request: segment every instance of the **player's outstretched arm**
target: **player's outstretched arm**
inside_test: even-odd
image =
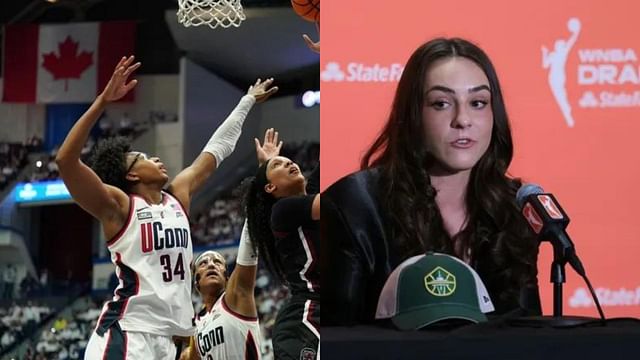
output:
[[[224,159],[232,153],[241,134],[242,126],[246,117],[254,104],[266,100],[278,90],[277,86],[272,86],[273,78],[263,81],[259,79],[249,88],[247,95],[243,96],[239,103],[223,123],[215,131],[201,153],[192,164],[177,175],[170,185],[170,190],[182,203],[185,208],[189,208],[191,196],[200,189],[207,179],[211,175]]]
[[[253,246],[249,233],[247,221],[245,220],[243,227],[236,261],[236,265],[229,279],[225,294],[225,302],[232,310],[242,315],[256,318],[257,314],[254,295],[258,259],[258,255]]]
[[[118,188],[104,184],[94,171],[80,160],[81,151],[86,142],[91,129],[103,111],[106,105],[123,97],[136,86],[137,80],[127,81],[128,77],[139,67],[140,63],[133,63],[135,57],[131,56],[123,57],[117,65],[111,78],[104,90],[96,99],[90,107],[75,124],[70,131],[57,153],[56,160],[61,177],[73,198],[80,206],[101,221],[111,220],[119,214],[119,209],[128,209],[128,196]]]
[[[235,311],[246,316],[257,316],[255,302],[254,293],[256,278],[258,255],[252,243],[249,232],[247,221],[245,220],[242,231],[236,262],[236,266],[229,279],[226,292],[225,299],[226,303]],[[255,137],[256,154],[259,165],[263,164],[269,159],[278,155],[284,142],[278,140],[278,133],[274,128],[266,129],[263,144]]]

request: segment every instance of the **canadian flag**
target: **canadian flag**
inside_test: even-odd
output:
[[[135,23],[127,21],[122,22],[78,23],[47,25],[23,24],[5,26],[5,32],[3,82],[3,102],[71,103],[92,102],[109,80],[114,69],[121,57],[133,54],[135,37]],[[133,101],[133,92],[125,96],[125,101]]]

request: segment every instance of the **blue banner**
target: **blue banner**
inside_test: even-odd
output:
[[[15,203],[24,203],[48,201],[59,200],[70,200],[71,196],[68,191],[62,180],[58,179],[58,180],[45,181],[32,183],[18,183],[14,189],[15,199]]]

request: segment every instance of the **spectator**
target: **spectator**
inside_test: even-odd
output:
[[[44,268],[41,271],[39,280],[41,289],[42,289],[43,295],[43,296],[47,296],[50,294],[49,277],[48,269]]]
[[[7,348],[15,341],[15,337],[12,331],[6,331],[2,336],[0,339],[0,346],[3,350]]]
[[[26,307],[24,307],[22,315],[22,323],[25,324],[24,331],[27,336],[31,334],[36,328],[40,320],[39,314],[33,305],[32,301],[28,301]]]
[[[13,264],[8,264],[5,268],[4,273],[3,271],[4,287],[3,298],[9,300],[13,299],[14,289],[16,278],[16,271]]]
[[[53,330],[55,330],[55,332],[60,332],[66,328],[68,324],[68,321],[64,318],[57,318],[59,319],[55,320],[53,327]]]
[[[36,135],[34,134],[32,137],[27,140],[26,148],[28,152],[38,152],[42,151],[43,140]]]

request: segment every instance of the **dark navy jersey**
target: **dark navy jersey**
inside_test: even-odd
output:
[[[293,196],[280,199],[273,206],[271,220],[271,225],[276,242],[276,248],[277,254],[280,258],[289,288],[293,295],[308,293],[320,295],[319,272],[318,262],[319,258],[319,221],[312,220],[311,215],[312,204],[315,194],[309,195]]]

